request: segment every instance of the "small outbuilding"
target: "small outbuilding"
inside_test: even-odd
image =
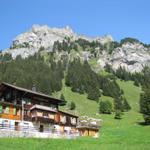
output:
[[[81,126],[78,126],[77,128],[79,132],[80,136],[85,136],[98,137],[99,135],[99,128],[97,127]]]
[[[80,118],[77,128],[79,132],[80,136],[86,136],[95,137],[95,138],[99,137],[99,131],[101,123],[101,121],[103,120],[94,118],[90,118],[87,116],[84,116],[80,117]]]

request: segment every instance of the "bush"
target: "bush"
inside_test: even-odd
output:
[[[127,37],[129,38],[125,38],[120,41],[120,45],[122,45],[128,42],[131,43],[140,43],[140,41],[134,38]]]
[[[74,102],[72,101],[69,105],[69,109],[71,110],[75,110],[76,106]]]
[[[122,112],[120,110],[116,110],[115,113],[115,117],[113,118],[118,119],[122,119],[121,115],[122,117]]]
[[[112,110],[112,103],[109,101],[100,101],[99,109],[99,113],[106,114],[111,114]]]

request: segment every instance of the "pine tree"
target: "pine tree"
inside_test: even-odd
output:
[[[129,111],[131,108],[128,102],[124,96],[123,101],[123,105],[122,103],[123,107],[124,112],[125,111]]]
[[[140,112],[142,113],[146,124],[150,124],[150,93],[149,89],[146,89],[144,93],[141,94],[140,99]]]
[[[122,98],[120,97],[116,97],[114,100],[114,105],[115,113],[115,117],[113,118],[117,119],[121,119],[123,109],[122,102]]]
[[[71,110],[75,110],[76,106],[74,102],[72,100],[70,103],[69,109]]]
[[[111,114],[112,110],[112,103],[109,101],[100,101],[99,108],[99,113],[106,114]]]
[[[91,100],[95,100],[98,101],[100,96],[100,92],[98,88],[96,87],[94,87],[90,86],[87,93],[88,95],[88,97],[87,98]]]
[[[66,105],[67,101],[66,102],[65,98],[63,94],[61,94],[60,98],[62,101],[63,102],[59,105],[62,106]]]

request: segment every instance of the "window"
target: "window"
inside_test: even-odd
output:
[[[46,117],[48,117],[48,113],[47,112],[43,112],[43,116]]]
[[[23,98],[22,101],[25,105],[26,104],[30,105],[31,103],[31,99],[25,98]]]

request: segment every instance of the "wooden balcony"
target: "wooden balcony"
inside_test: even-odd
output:
[[[32,117],[31,120],[33,122],[47,123],[54,123],[55,121],[55,120],[48,117],[40,116],[34,116],[36,117]]]
[[[6,114],[2,113],[1,115],[0,113],[0,118],[8,119],[17,120],[21,120],[21,116],[20,115]]]
[[[17,120],[21,120],[21,108],[20,107],[15,105],[15,107],[13,104],[6,102],[2,102],[0,103],[2,107],[1,110],[0,114],[0,118],[8,119]],[[17,109],[15,110],[16,112],[14,115],[14,109]],[[8,109],[6,112],[6,107]]]

